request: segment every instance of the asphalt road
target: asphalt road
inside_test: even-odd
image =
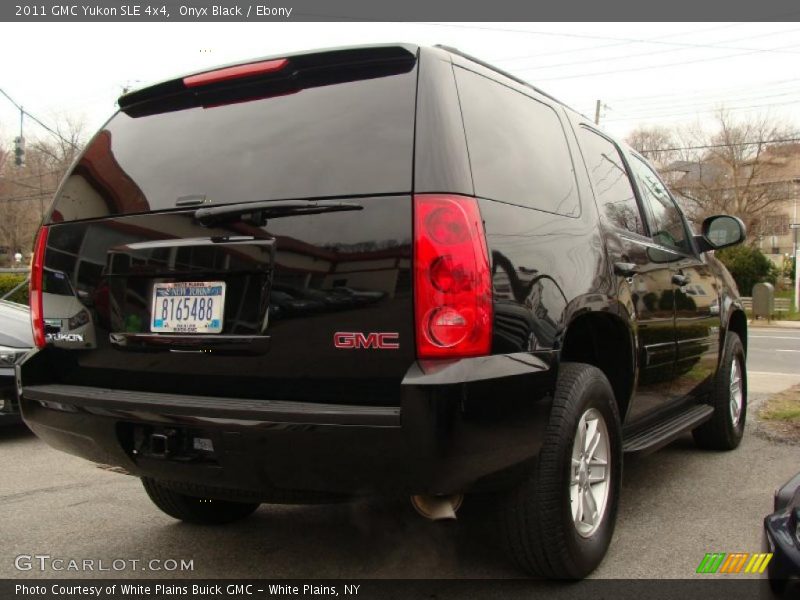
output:
[[[493,546],[480,505],[466,503],[458,522],[430,523],[415,515],[404,499],[379,499],[337,506],[264,506],[248,521],[221,528],[194,527],[176,522],[152,507],[137,479],[113,472],[50,449],[22,428],[0,430],[0,541],[0,577],[79,577],[81,573],[24,571],[15,570],[14,558],[21,554],[42,554],[69,559],[125,559],[129,564],[123,571],[98,573],[94,576],[154,577],[389,578],[517,578],[519,574]],[[626,461],[619,520],[610,552],[594,576],[604,578],[690,578],[706,552],[755,552],[761,550],[761,521],[771,511],[773,489],[800,469],[798,447],[772,443],[754,435],[751,422],[741,448],[729,453],[697,451],[688,435],[658,453]],[[750,359],[751,411],[775,385],[800,380],[796,373],[800,350],[800,332],[760,329],[752,331]],[[193,560],[193,572],[156,572],[130,568],[130,560],[171,559]]]
[[[800,382],[800,329],[756,328],[751,328],[748,337],[748,366],[749,382],[751,391],[769,393],[775,392]]]

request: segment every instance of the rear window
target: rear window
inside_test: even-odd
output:
[[[506,86],[469,71],[457,67],[456,74],[476,195],[568,216],[580,216],[580,205],[573,165],[563,127],[554,109],[546,104]]]
[[[397,193],[409,192],[412,187],[413,136],[416,93],[416,67],[403,73],[305,88],[283,95],[214,106],[199,106],[136,117],[119,111],[95,137],[64,184],[54,206],[53,221],[64,221],[172,209],[182,201],[205,199],[206,204],[236,203],[260,200]]]

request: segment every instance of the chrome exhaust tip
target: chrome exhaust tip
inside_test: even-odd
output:
[[[430,520],[452,520],[456,519],[456,512],[460,507],[464,498],[463,494],[453,494],[451,495],[411,495],[411,501],[412,505],[417,512],[422,516]]]

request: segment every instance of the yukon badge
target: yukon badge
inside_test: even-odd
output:
[[[335,332],[333,338],[334,346],[339,349],[363,349],[367,348],[378,349],[399,349],[399,334],[395,332],[375,332],[366,334],[359,332]]]

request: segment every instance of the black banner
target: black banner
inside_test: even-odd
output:
[[[532,580],[181,580],[122,580],[106,579],[84,580],[0,580],[0,596],[3,600],[18,599],[52,600],[81,599],[169,600],[180,599],[248,600],[350,598],[361,600],[421,598],[435,600],[471,598],[483,599],[544,598],[555,600],[687,600],[776,600],[765,579],[730,579],[699,576],[691,580],[586,580],[579,582],[547,582]]]
[[[792,21],[800,17],[800,8],[795,0],[729,0],[724,3],[692,0],[670,0],[666,2],[648,2],[640,0],[564,0],[557,2],[526,2],[518,0],[494,0],[490,2],[465,2],[458,0],[404,0],[400,2],[383,2],[372,0],[281,0],[274,2],[239,0],[151,0],[126,2],[119,0],[89,0],[76,2],[68,0],[19,0],[0,3],[0,21],[96,22],[225,21],[280,22],[295,21],[456,21],[467,22],[538,21],[591,21],[600,22],[623,21]]]

